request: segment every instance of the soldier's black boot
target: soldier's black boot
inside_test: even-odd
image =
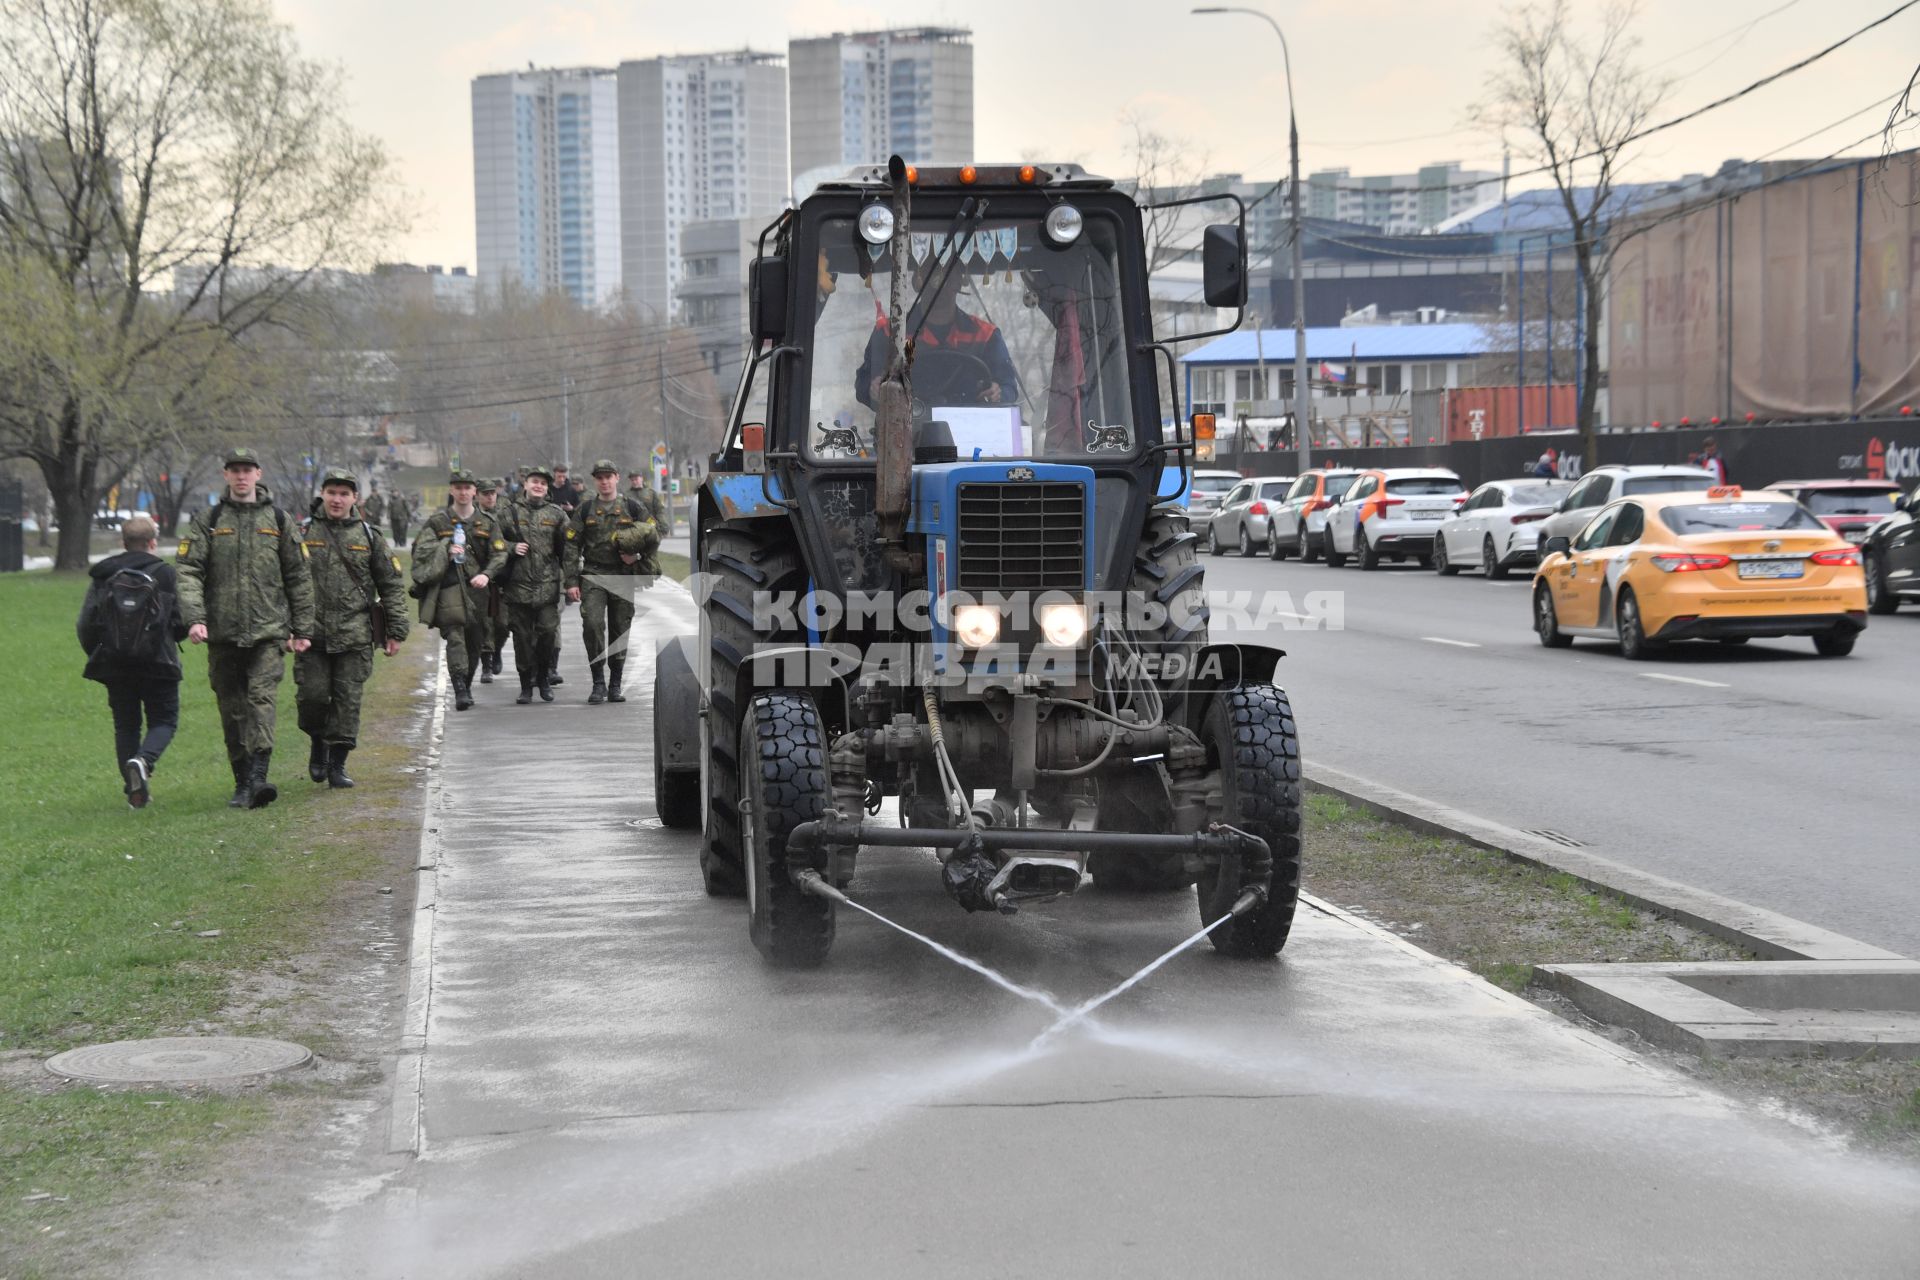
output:
[[[260,750],[253,753],[251,762],[250,783],[251,790],[249,807],[255,809],[264,808],[277,798],[277,789],[268,779],[271,750]]]
[[[546,680],[549,685],[558,686],[565,682],[558,671],[557,659],[549,669],[546,675]]]
[[[330,746],[328,763],[327,780],[331,789],[346,789],[354,787],[354,781],[345,773],[345,764],[351,749],[347,744],[335,743]]]
[[[243,762],[231,765],[235,782],[235,790],[227,806],[244,809],[252,807],[251,763]]]
[[[457,674],[452,677],[455,700],[454,707],[455,711],[463,711],[471,708],[473,704],[471,693],[470,675],[461,675]]]
[[[522,674],[520,678],[520,692],[515,700],[518,705],[530,705],[533,699],[533,677]]]
[[[549,673],[541,672],[534,677],[536,689],[542,702],[551,702],[555,699],[550,687],[551,679]]]
[[[627,700],[622,692],[622,678],[624,659],[608,659],[609,677],[606,697],[609,703],[623,703]]]
[[[480,663],[480,681],[484,684],[492,684],[493,674],[493,656],[489,654],[481,656]]]
[[[308,769],[310,780],[317,784],[327,781],[327,744],[319,735],[310,735],[310,751]]]
[[[592,676],[592,686],[587,702],[592,705],[600,705],[607,700],[607,686],[605,682],[602,664],[596,662],[590,664]]]

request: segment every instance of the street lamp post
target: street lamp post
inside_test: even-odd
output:
[[[1295,433],[1299,472],[1303,474],[1312,465],[1309,432],[1311,398],[1306,341],[1302,221],[1300,199],[1299,141],[1292,89],[1290,54],[1284,33],[1277,22],[1265,12],[1251,8],[1210,6],[1193,8],[1194,15],[1243,14],[1257,17],[1268,23],[1281,42],[1288,98],[1290,170],[1289,191],[1289,217],[1294,320],[1295,370]]]

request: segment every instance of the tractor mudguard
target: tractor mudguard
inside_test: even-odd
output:
[[[829,726],[836,730],[850,722],[851,709],[848,673],[833,666],[838,656],[829,649],[814,645],[758,645],[741,670],[750,688],[764,689],[778,687],[812,689],[820,712]]]
[[[790,514],[789,509],[782,505],[786,495],[779,476],[774,474],[716,474],[709,476],[706,487],[719,518],[726,520],[750,519]]]
[[[1210,643],[1193,650],[1193,665],[1187,680],[1188,725],[1196,729],[1203,723],[1214,692],[1243,684],[1265,684],[1273,682],[1278,663],[1285,655],[1285,651],[1256,641]]]
[[[655,748],[663,773],[698,773],[701,766],[701,752],[699,724],[701,689],[690,652],[693,641],[687,637],[676,637],[659,642],[657,647],[653,717]]]

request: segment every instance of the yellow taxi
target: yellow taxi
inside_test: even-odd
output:
[[[1566,648],[1576,636],[1618,640],[1624,657],[1643,660],[1671,641],[1708,638],[1735,645],[1755,637],[1809,636],[1822,657],[1850,654],[1867,618],[1866,586],[1859,551],[1784,492],[1721,486],[1707,490],[1640,495],[1602,507],[1574,538],[1549,538],[1533,580],[1533,617],[1542,645]]]

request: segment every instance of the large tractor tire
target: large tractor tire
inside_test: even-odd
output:
[[[709,711],[706,771],[706,836],[699,861],[706,890],[712,896],[736,896],[745,891],[739,807],[742,791],[735,736],[730,729],[741,724],[750,692],[747,665],[756,644],[795,639],[772,631],[756,630],[754,600],[757,593],[797,593],[805,589],[806,570],[788,524],[779,520],[721,522],[703,537],[703,569],[709,575],[710,593],[705,605],[710,650],[707,701]]]
[[[1219,691],[1206,717],[1203,737],[1220,770],[1226,823],[1265,839],[1271,851],[1273,866],[1269,898],[1264,905],[1213,930],[1209,937],[1219,953],[1238,958],[1272,958],[1285,946],[1295,913],[1300,887],[1302,811],[1301,761],[1296,726],[1286,693],[1267,684],[1249,684]],[[1203,869],[1196,886],[1202,925],[1210,925],[1228,914],[1242,890],[1239,859],[1231,857]]]
[[[799,889],[788,876],[786,840],[796,826],[820,818],[829,801],[825,746],[817,710],[810,695],[787,690],[754,693],[740,723],[737,757],[744,769],[741,835],[751,942],[770,963],[787,968],[816,967],[830,952],[835,932],[834,903]]]

